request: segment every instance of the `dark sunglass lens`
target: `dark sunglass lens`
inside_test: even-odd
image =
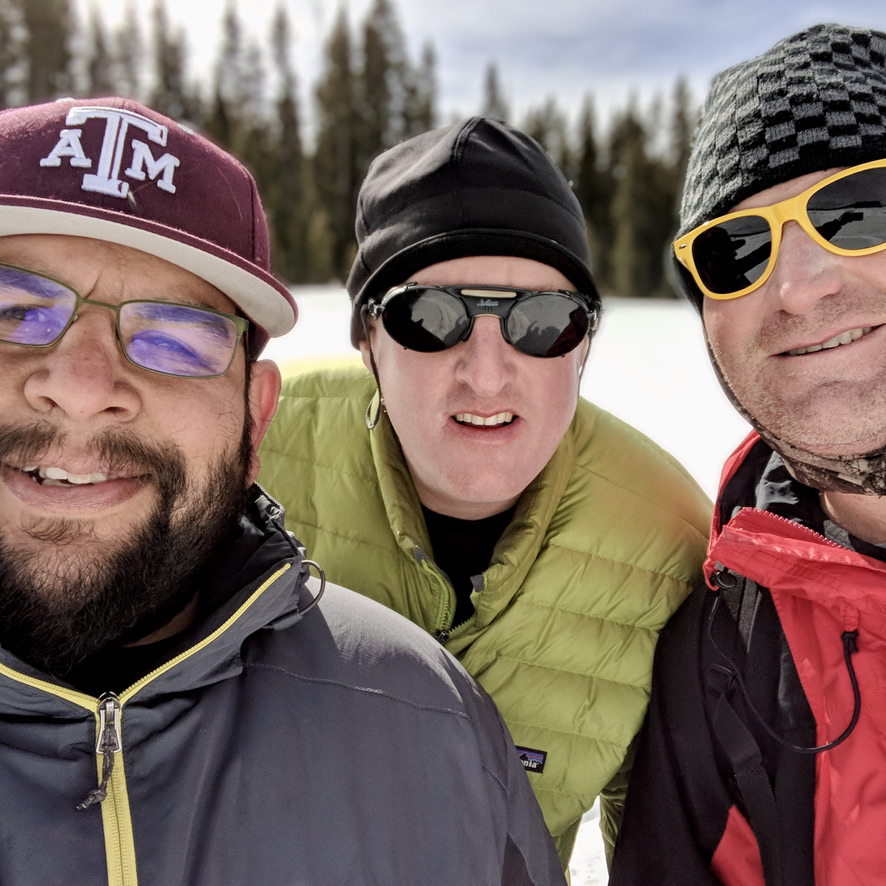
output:
[[[386,331],[396,342],[406,348],[421,352],[436,352],[450,348],[461,341],[469,324],[469,319],[462,303],[454,296],[441,290],[432,288],[416,288],[397,295],[385,304],[383,315],[383,323]]]
[[[811,196],[807,204],[807,213],[813,225],[823,238],[841,248],[849,250],[859,250],[886,244],[886,168],[873,168],[849,175],[823,188]]]
[[[33,346],[43,346],[53,343],[63,332],[72,316],[76,306],[77,297],[75,292],[57,281],[16,268],[0,266],[0,341]]]
[[[761,216],[744,216],[725,221],[701,233],[693,242],[692,249],[695,266],[701,280],[710,291],[716,294],[726,295],[740,291],[752,285],[762,276],[770,260],[772,240],[770,225]]]
[[[543,293],[528,297],[515,304],[506,321],[508,336],[512,344],[527,355],[539,357],[557,357],[569,352],[578,346],[588,332],[589,324],[586,309],[571,298],[555,293]]]

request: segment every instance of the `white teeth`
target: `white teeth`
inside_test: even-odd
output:
[[[787,351],[787,355],[794,356],[804,355],[822,350],[835,348],[841,345],[848,344],[857,340],[870,332],[873,327],[866,327],[846,331],[821,344],[811,346]]]
[[[24,468],[26,473],[35,473],[39,480],[47,485],[84,485],[101,483],[108,480],[108,475],[100,473],[78,474],[68,472],[60,468],[51,466],[37,469],[33,468]]]
[[[460,413],[455,415],[456,420],[461,423],[477,426],[493,426],[510,423],[514,418],[514,414],[509,412],[502,412],[495,415],[487,417],[480,416],[468,413]]]

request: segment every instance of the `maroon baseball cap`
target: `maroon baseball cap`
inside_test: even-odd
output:
[[[196,132],[130,99],[113,97],[85,100],[66,99],[39,105],[0,111],[0,236],[27,234],[58,234],[87,237],[124,245],[155,255],[199,276],[227,295],[256,327],[251,339],[253,354],[258,354],[269,338],[282,335],[293,327],[298,313],[290,291],[271,274],[268,228],[254,179],[236,159]]]

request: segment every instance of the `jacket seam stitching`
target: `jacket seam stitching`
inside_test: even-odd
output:
[[[334,686],[357,693],[366,693],[382,697],[408,706],[418,710],[428,711],[454,715],[463,719],[468,722],[473,722],[471,717],[465,712],[437,705],[421,704],[383,690],[365,686],[359,686],[332,679],[310,677],[293,672],[280,666],[266,664],[258,662],[253,662],[244,665],[244,669],[257,669],[275,672],[294,679],[309,683]]]

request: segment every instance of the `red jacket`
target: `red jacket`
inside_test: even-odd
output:
[[[630,884],[727,884],[731,886],[856,886],[886,879],[886,568],[879,550],[842,534],[846,547],[825,536],[842,537],[840,528],[827,525],[815,491],[792,480],[778,457],[753,433],[727,464],[705,569],[706,584],[697,589],[663,632],[657,651],[651,704],[631,783],[610,882],[614,886]]]

